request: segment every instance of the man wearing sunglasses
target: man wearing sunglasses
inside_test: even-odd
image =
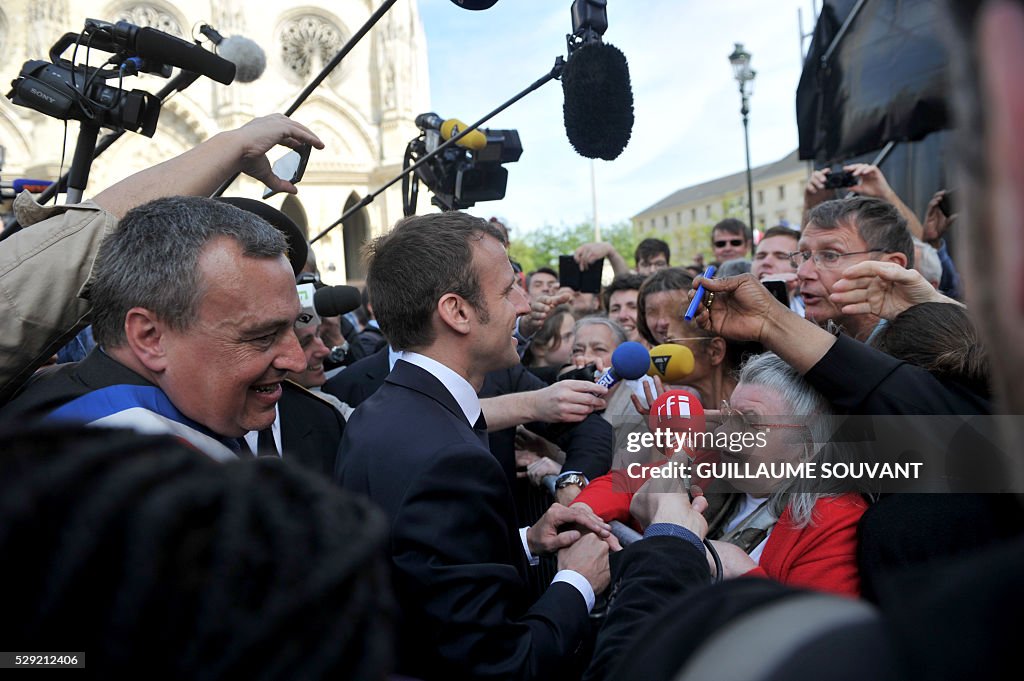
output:
[[[712,231],[712,245],[716,262],[720,264],[729,260],[749,258],[751,238],[750,228],[740,220],[729,218],[716,223]]]
[[[824,202],[813,208],[791,260],[796,268],[800,291],[805,307],[805,317],[822,327],[827,327],[830,321],[840,326],[848,335],[865,342],[879,324],[881,319],[871,314],[845,315],[830,298],[833,286],[850,266],[868,260],[897,263],[906,269],[914,266],[914,246],[906,221],[892,204],[872,197],[856,196],[849,198]]]

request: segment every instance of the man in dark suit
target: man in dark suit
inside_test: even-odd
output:
[[[516,364],[515,318],[529,310],[498,234],[484,220],[453,212],[408,218],[374,243],[367,278],[378,321],[393,346],[404,352],[385,384],[352,415],[339,451],[338,478],[344,488],[367,495],[390,515],[393,579],[402,616],[399,626],[399,672],[422,678],[527,679],[558,676],[585,634],[594,593],[607,586],[609,537],[605,525],[592,516],[555,504],[535,526],[517,532],[511,495],[505,474],[486,446],[486,428],[477,394],[487,372]],[[542,597],[527,610],[526,570],[535,553],[558,551],[560,572]],[[559,528],[571,522],[595,533],[582,535],[574,529],[559,534]]]
[[[514,488],[517,484],[514,442],[516,425],[525,424],[528,429],[558,444],[566,455],[563,470],[576,472],[591,480],[608,472],[612,458],[611,426],[593,411],[603,408],[604,388],[579,381],[563,381],[549,387],[518,363],[511,367],[488,372],[479,395],[483,412],[488,423],[489,447],[501,464]],[[389,348],[380,351],[353,364],[325,383],[322,390],[355,408],[381,388],[390,372]],[[558,500],[566,505],[573,500],[566,495],[580,492],[577,486],[567,485]],[[519,399],[509,399],[510,395],[518,395]]]

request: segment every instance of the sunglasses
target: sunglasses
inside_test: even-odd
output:
[[[716,248],[723,248],[727,245],[732,245],[730,246],[737,247],[741,246],[746,242],[742,239],[731,239],[729,240],[722,240],[714,241],[713,243]]]

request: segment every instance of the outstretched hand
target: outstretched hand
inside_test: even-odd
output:
[[[908,308],[927,302],[945,302],[959,304],[936,291],[917,270],[904,268],[897,263],[877,261],[865,261],[847,268],[843,273],[843,278],[834,284],[830,298],[846,315],[872,314],[887,320],[893,319]]]

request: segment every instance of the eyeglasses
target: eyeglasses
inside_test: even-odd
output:
[[[723,248],[727,245],[732,245],[730,246],[737,247],[741,246],[746,242],[742,239],[731,239],[729,240],[718,240],[713,242],[713,245],[717,248]]]
[[[723,425],[730,425],[733,430],[764,430],[768,431],[773,428],[779,428],[798,429],[809,430],[805,424],[797,423],[763,423],[755,421],[749,416],[731,407],[727,401],[723,400],[720,406]]]
[[[700,337],[695,337],[673,338],[669,338],[665,340],[663,344],[679,344],[679,341],[707,341],[712,339],[714,337],[708,336],[704,336]]]
[[[794,268],[798,268],[804,263],[812,259],[816,266],[826,269],[831,269],[837,267],[841,258],[857,255],[879,252],[884,252],[884,249],[876,248],[858,252],[842,253],[829,250],[812,251],[808,250],[789,253],[789,259],[791,264]]]

